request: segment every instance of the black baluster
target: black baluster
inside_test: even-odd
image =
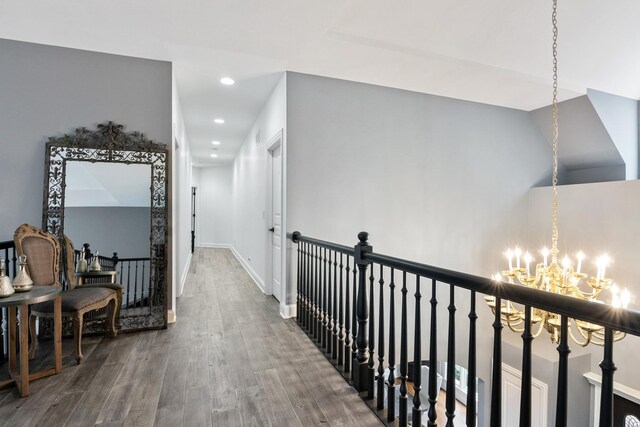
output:
[[[390,299],[389,306],[390,310],[389,317],[389,330],[388,365],[389,373],[387,381],[387,421],[394,421],[396,416],[395,411],[395,393],[396,391],[395,380],[395,300],[394,292],[395,288],[394,277],[394,268],[391,268],[390,275],[390,282],[389,286],[390,290]],[[381,328],[383,323],[380,322]]]
[[[131,267],[131,263],[130,260],[127,264],[127,291],[126,306],[129,307],[130,294],[129,290],[130,278]],[[135,303],[135,298],[134,300],[134,305]],[[134,291],[135,293],[135,288]]]
[[[556,427],[567,427],[567,421],[568,387],[568,356],[571,351],[568,344],[568,320],[567,316],[560,316],[560,341],[557,350],[559,354],[558,377],[558,386],[556,412]]]
[[[317,284],[318,292],[317,296],[316,323],[315,327],[316,329],[316,341],[321,344],[322,330],[322,293],[323,288],[322,283],[322,248],[317,247],[318,254],[317,273]]]
[[[403,271],[402,297],[401,320],[401,338],[400,361],[400,379],[401,377],[399,404],[399,427],[407,427],[408,422],[407,391],[407,374],[408,370],[407,349],[408,345],[407,340],[407,287],[406,272]]]
[[[600,410],[599,427],[613,427],[613,379],[614,373],[617,369],[613,361],[613,331],[611,328],[605,327],[604,346],[604,355],[603,359],[599,365],[602,371],[602,377]]]
[[[317,341],[319,334],[319,330],[318,325],[319,321],[319,317],[320,285],[319,287],[320,279],[320,269],[319,271],[320,259],[318,255],[320,250],[318,246],[314,244],[314,298],[313,315],[312,324],[313,334],[313,338]]]
[[[309,244],[304,242],[305,254],[305,292],[306,296],[305,301],[305,310],[303,322],[305,328],[308,333],[310,330],[309,315],[311,311],[311,267],[310,263],[311,255],[309,251]]]
[[[428,423],[429,426],[437,426],[436,421],[437,417],[436,406],[439,391],[437,388],[437,326],[437,307],[436,280],[432,279],[431,310],[430,339],[430,351],[428,389],[428,398],[430,405],[428,413],[429,420]]]
[[[142,267],[141,282],[142,283],[140,297],[141,297],[139,306],[141,307],[143,306],[144,298],[145,282],[146,262],[148,261],[143,261]]]
[[[338,299],[338,279],[337,281],[338,263],[337,261],[338,257],[337,252],[334,251],[334,260],[333,267],[334,265],[333,274],[334,272],[333,281],[333,306],[332,310],[333,318],[333,326],[331,339],[332,343],[332,359],[337,361],[338,357],[338,329],[339,319],[337,303]]]
[[[306,327],[308,335],[312,335],[313,305],[314,297],[313,290],[313,264],[313,248],[310,244],[306,244],[307,254],[307,312]]]
[[[422,379],[421,370],[422,365],[421,346],[421,299],[420,276],[416,276],[415,310],[414,317],[414,346],[413,369],[413,378],[414,392],[412,414],[412,425],[421,426],[422,422],[421,400],[420,395]]]
[[[301,297],[302,289],[301,291],[302,281],[301,279],[302,275],[302,267],[300,245],[298,242],[297,247],[297,286],[296,309],[296,321],[301,324],[301,316],[302,318],[301,309]]]
[[[369,311],[370,317],[368,333],[369,347],[368,370],[368,378],[369,382],[367,388],[367,399],[373,399],[375,395],[375,372],[374,368],[375,360],[374,356],[375,350],[375,326],[374,283],[374,265],[372,265],[370,270],[369,283],[370,283],[369,290]]]
[[[384,372],[384,289],[383,270],[383,266],[380,264],[379,294],[379,298],[378,305],[379,303],[378,330],[378,366],[377,373],[378,371],[377,390],[377,409],[380,410],[384,409],[384,389],[385,385]]]
[[[17,274],[17,259],[16,250],[14,247],[13,254],[13,255],[11,259],[13,268],[13,274],[9,277],[15,278],[15,277]],[[7,320],[8,318],[8,310],[7,312]]]
[[[303,242],[304,256],[304,282],[305,294],[303,320],[303,325],[304,329],[308,334],[309,328],[308,320],[310,299],[309,278],[310,273],[309,264],[309,250],[307,242]]]
[[[300,263],[301,267],[300,276],[301,284],[300,288],[302,291],[302,293],[298,307],[298,314],[300,325],[303,331],[306,325],[305,322],[307,315],[307,268],[306,263],[307,261],[306,244],[307,243],[301,242],[297,245],[299,246],[301,260]]]
[[[344,360],[344,332],[343,325],[344,319],[343,312],[344,314],[343,299],[343,276],[344,272],[343,267],[343,255],[341,252],[340,257],[340,262],[339,267],[340,271],[339,276],[339,306],[338,311],[339,315],[337,333],[337,362],[338,366],[343,366]]]
[[[357,298],[357,318],[358,322],[357,339],[357,353],[353,365],[353,384],[358,392],[367,391],[371,382],[369,378],[368,357],[367,351],[368,349],[367,330],[368,324],[368,313],[366,283],[367,279],[366,272],[369,262],[363,259],[363,254],[372,251],[372,247],[368,244],[368,233],[362,232],[358,234],[359,243],[354,247],[355,261],[358,264],[359,276]]]
[[[124,263],[121,262],[120,265],[120,272],[119,277],[124,281],[124,277],[123,274]],[[129,283],[126,283],[126,287],[125,285],[123,291],[123,292],[129,293],[129,287],[128,289]],[[123,282],[123,283],[124,286],[124,282]]]
[[[134,307],[137,303],[137,298],[138,278],[138,260],[136,260],[135,263],[134,285]]]
[[[323,323],[324,327],[323,334],[323,347],[330,356],[332,348],[331,343],[331,331],[332,327],[331,323],[332,319],[331,304],[332,291],[331,278],[331,250],[328,251],[328,256],[325,260],[324,284],[325,288],[324,299],[324,305],[325,315]]]
[[[351,305],[350,294],[350,269],[349,256],[346,256],[345,283],[345,310],[344,349],[344,373],[350,373],[351,369],[351,341],[350,337],[351,331],[351,313],[350,309]]]
[[[318,324],[318,340],[321,348],[326,347],[327,343],[326,325],[327,317],[327,248],[320,248],[320,302],[320,321]]]
[[[352,272],[353,276],[353,285],[352,308],[352,323],[351,362],[352,360],[351,379],[353,382],[354,378],[356,366],[357,365],[353,365],[353,362],[356,357],[357,353],[357,337],[358,333],[357,310],[357,291],[358,287],[357,274],[357,266],[356,261],[354,256],[354,263]]]
[[[492,370],[491,401],[490,426],[501,426],[501,395],[502,397],[501,388],[502,356],[501,341],[501,332],[503,328],[501,321],[501,297],[495,297],[495,313],[493,325],[494,331],[493,353]]]
[[[468,375],[467,388],[466,413],[466,423],[467,427],[476,427],[476,342],[476,322],[478,317],[476,313],[476,292],[471,290],[470,305],[470,311],[468,316],[470,320],[469,333]]]
[[[519,427],[531,427],[531,344],[534,336],[531,333],[531,306],[525,306],[524,330],[522,334],[523,346],[522,372],[521,383],[520,410],[520,418]]]
[[[456,310],[455,303],[455,287],[450,284],[450,299],[448,308],[449,314],[448,344],[447,361],[447,376],[446,399],[446,414],[447,420],[446,427],[453,427],[454,423],[453,420],[455,416],[455,331],[455,314]],[[434,363],[430,363],[430,367],[436,366]]]

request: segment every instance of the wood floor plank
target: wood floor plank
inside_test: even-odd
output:
[[[267,426],[280,427],[273,425],[270,419],[267,407],[265,392],[258,385],[240,389],[237,389],[238,409],[243,427],[256,427]]]
[[[189,357],[189,349],[185,347],[172,347],[167,366],[158,403],[154,425],[171,427],[181,425],[183,421],[186,387],[186,373]]]
[[[123,423],[127,416],[132,404],[137,384],[141,381],[142,375],[148,363],[148,357],[147,350],[154,337],[152,334],[140,334],[134,348],[119,375],[96,421],[97,424]]]
[[[150,349],[146,367],[142,374],[141,378],[133,391],[133,397],[132,404],[124,421],[124,425],[128,427],[143,427],[154,426],[155,418],[164,378],[168,363],[169,354],[164,347],[156,343]]]
[[[112,340],[115,344],[113,349],[96,375],[93,382],[89,386],[64,425],[69,426],[85,426],[96,422],[112,391],[121,372],[125,367],[139,336],[138,334],[126,334],[115,338]]]
[[[296,414],[284,387],[281,382],[275,369],[268,369],[257,374],[262,389],[268,391],[266,394],[270,418],[273,425],[285,427],[290,426],[300,426],[301,424]]]
[[[198,427],[211,425],[211,411],[209,407],[210,393],[208,385],[199,387],[187,388],[185,395],[186,400],[185,401],[183,419],[182,425],[186,427]]]

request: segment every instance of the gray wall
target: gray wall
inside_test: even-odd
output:
[[[233,245],[233,165],[222,165],[218,166],[198,168],[199,180],[196,196],[197,209],[196,218],[197,222],[196,231],[196,239],[199,246]]]
[[[590,92],[589,96],[585,95],[559,103],[559,131],[558,154],[560,167],[559,180],[560,185],[624,180],[629,166],[630,176],[637,175],[637,110],[629,108],[624,102],[621,109],[618,101],[619,97],[599,92]],[[529,112],[533,119],[539,127],[551,146],[552,140],[552,112],[551,105]],[[621,130],[625,127],[633,127],[632,131]],[[610,127],[603,121],[603,117],[610,123]],[[625,111],[626,115],[620,116],[619,111]],[[612,133],[610,128],[621,131]],[[602,101],[593,104],[594,99]],[[633,145],[635,131],[635,151]],[[622,152],[630,152],[625,157]],[[637,108],[634,100],[631,104]],[[629,120],[630,113],[633,120]]]
[[[4,202],[0,213],[0,240],[11,239],[17,226],[25,222],[41,226],[43,183],[44,147],[47,137],[68,133],[81,126],[93,128],[99,123],[110,120],[126,125],[128,130],[139,130],[158,142],[171,143],[172,121],[171,63],[13,41],[0,39],[0,128],[2,132],[0,143],[0,198]]]
[[[503,250],[526,238],[526,196],[529,189],[538,183],[549,183],[551,149],[529,114],[523,111],[368,85],[289,72],[287,89],[288,157],[287,202],[288,232],[298,230],[306,235],[349,245],[357,243],[356,234],[362,230],[370,231],[370,241],[379,252],[430,264],[487,276],[501,268]],[[479,296],[479,376],[488,382],[491,350],[490,312]],[[467,321],[459,321],[457,364],[467,366]],[[462,291],[456,299],[460,316],[468,312],[469,294]],[[439,361],[446,358],[445,332],[441,332],[439,350]],[[443,314],[447,299],[445,288],[440,288],[439,299]],[[428,354],[428,335],[423,328],[423,356]],[[430,291],[423,288],[423,300],[429,298]],[[415,293],[412,279],[408,295]],[[296,278],[295,272],[289,271],[289,278]],[[424,308],[423,319],[429,314]]]
[[[92,252],[99,251],[101,255],[109,257],[116,251],[119,258],[141,258],[150,256],[150,207],[67,207],[65,211],[65,232],[72,240],[76,249],[80,249],[83,243],[90,243]]]
[[[587,92],[589,99],[611,138],[621,155],[625,163],[626,174],[625,179],[632,180],[638,179],[638,166],[639,122],[638,118],[640,101],[619,96],[591,89]]]

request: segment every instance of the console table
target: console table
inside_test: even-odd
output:
[[[0,299],[0,307],[7,307],[9,315],[8,319],[9,341],[9,371],[11,379],[0,382],[0,389],[6,388],[15,384],[21,397],[26,397],[29,393],[29,382],[61,372],[62,368],[62,351],[61,336],[62,328],[60,288],[53,286],[34,286],[31,290],[24,292],[17,292],[12,295]],[[54,367],[34,373],[29,373],[29,348],[28,335],[29,327],[28,306],[34,304],[48,301],[54,299]],[[19,307],[20,331],[19,335],[20,351],[19,370],[16,369],[17,355],[17,330],[18,320],[17,313]]]
[[[94,279],[105,279],[109,281],[105,281],[101,280],[100,282],[105,283],[116,283],[116,275],[119,273],[116,271],[102,270],[100,271],[76,272],[75,277],[77,278],[77,282],[78,286],[82,285],[89,279],[91,280],[90,283],[99,283],[92,280]]]

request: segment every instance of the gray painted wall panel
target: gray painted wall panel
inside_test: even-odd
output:
[[[538,183],[550,183],[551,149],[527,112],[381,87],[289,72],[287,89],[288,157],[287,198],[288,232],[298,230],[306,235],[349,245],[355,245],[357,232],[367,230],[376,251],[433,265],[489,276],[501,267],[503,250],[526,238],[526,199],[528,190]],[[491,344],[491,314],[479,295],[479,376],[489,382]],[[459,319],[457,335],[458,364],[466,366],[467,331],[468,291],[457,294]],[[440,325],[445,325],[446,287],[440,286]],[[445,331],[440,329],[439,360],[446,358]],[[428,323],[423,323],[423,355],[428,355]],[[431,295],[426,283],[422,292],[425,304]],[[410,279],[409,295],[413,296],[415,279]]]
[[[0,39],[0,196],[4,206],[0,211],[0,240],[11,239],[16,227],[25,222],[41,226],[44,148],[47,137],[72,132],[76,127],[85,126],[91,128],[109,119],[126,125],[128,130],[139,130],[158,142],[171,143],[171,93],[171,63],[13,41]]]
[[[99,250],[101,255],[111,257],[114,251],[118,253],[119,258],[141,258],[150,256],[150,208],[138,207],[74,207],[65,209],[65,232],[72,240],[76,249],[80,249],[83,243],[90,243],[93,254]]]

